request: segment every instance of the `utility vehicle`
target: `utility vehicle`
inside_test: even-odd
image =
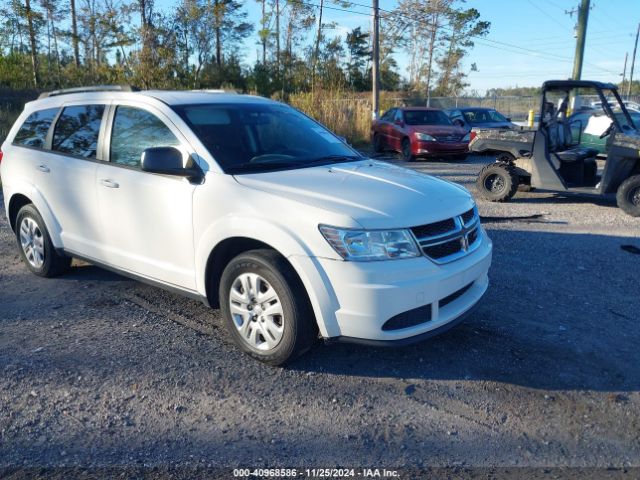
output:
[[[545,82],[542,87],[541,118],[537,129],[507,130],[473,130],[470,151],[496,153],[496,161],[482,168],[477,180],[477,186],[481,196],[489,200],[499,202],[508,200],[516,194],[520,186],[576,194],[601,196],[615,193],[618,206],[631,216],[640,216],[640,133],[619,94],[615,85],[592,81],[554,80]],[[595,110],[586,120],[588,125],[582,125],[583,120],[570,121],[571,112],[579,111],[584,97],[597,95],[601,102],[602,113]],[[605,138],[607,158],[599,169],[596,159],[597,150],[580,146],[583,132]]]

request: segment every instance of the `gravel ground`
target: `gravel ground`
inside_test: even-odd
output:
[[[393,350],[347,345],[319,346],[287,369],[266,367],[237,352],[223,331],[219,313],[195,302],[82,263],[75,263],[71,273],[51,281],[29,274],[22,264],[2,207],[0,227],[0,477],[58,476],[139,477],[231,477],[233,467],[296,467],[300,469],[338,466],[399,468],[403,476],[421,476],[417,469],[434,468],[426,473],[453,478],[518,478],[525,473],[530,478],[640,478],[640,321],[640,220],[624,215],[613,202],[535,193],[520,194],[509,204],[478,203],[495,248],[490,290],[475,315],[456,329],[417,345]],[[475,157],[461,163],[419,162],[409,166],[467,185],[473,192],[475,175],[488,158]]]

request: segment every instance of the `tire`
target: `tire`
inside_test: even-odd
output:
[[[519,183],[519,177],[514,166],[504,162],[496,162],[483,167],[476,182],[477,189],[482,197],[493,202],[503,202],[508,200],[514,196],[518,189]]]
[[[16,237],[22,260],[31,272],[42,277],[55,277],[65,272],[70,266],[72,258],[58,254],[53,245],[43,219],[33,204],[27,204],[20,209],[16,218]]]
[[[375,153],[382,153],[384,150],[383,140],[379,134],[375,134],[373,138],[373,149]]]
[[[635,175],[626,179],[618,188],[616,198],[618,206],[626,213],[634,217],[640,217],[640,175]]]
[[[411,153],[411,144],[409,139],[405,137],[402,141],[401,145],[402,151],[402,156],[404,160],[408,162],[412,162],[415,161],[416,157]]]
[[[515,158],[511,153],[507,152],[500,152],[496,157],[496,162],[505,163],[511,163]]]
[[[274,251],[265,249],[248,251],[232,259],[224,270],[220,282],[219,299],[221,311],[229,333],[238,347],[253,358],[270,365],[281,366],[305,352],[311,347],[318,337],[318,330],[314,315],[304,287],[293,269],[286,259]],[[273,313],[261,315],[269,311]]]

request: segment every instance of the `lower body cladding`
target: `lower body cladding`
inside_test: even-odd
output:
[[[333,293],[325,297],[326,301],[333,297],[331,308],[322,308],[325,325],[319,329],[328,333],[326,340],[385,345],[412,343],[441,332],[455,325],[473,309],[488,289],[488,274],[492,253],[492,243],[483,230],[480,246],[467,255],[449,263],[437,264],[425,256],[409,259],[367,262],[354,262],[317,259],[317,265],[324,270],[322,276],[329,280]],[[325,328],[330,326],[334,321],[338,328]],[[327,318],[329,311],[333,312],[334,318]]]

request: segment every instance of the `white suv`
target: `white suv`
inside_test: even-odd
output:
[[[27,104],[1,148],[4,156],[0,165],[6,212],[28,269],[46,278],[66,271],[73,257],[197,298],[221,310],[232,337],[245,352],[269,364],[279,365],[308,349],[317,338],[373,344],[404,343],[419,340],[453,326],[480,300],[487,288],[492,245],[481,225],[472,196],[463,187],[411,170],[365,158],[326,128],[294,109],[260,97],[210,92],[131,91],[107,87],[56,91]]]

